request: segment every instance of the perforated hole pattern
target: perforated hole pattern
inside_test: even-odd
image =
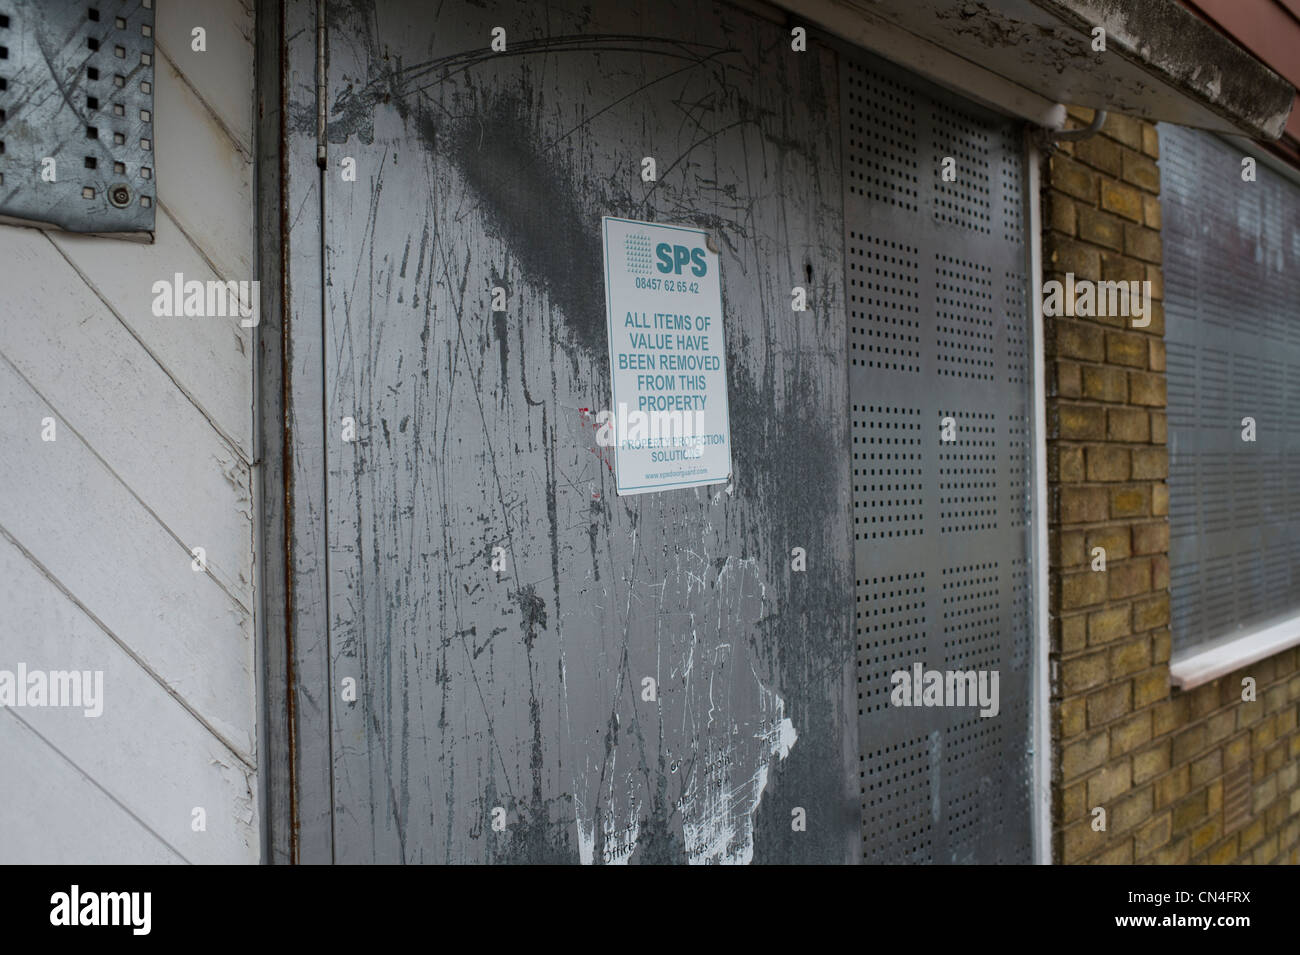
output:
[[[894,538],[923,533],[924,509],[921,459],[922,427],[919,409],[854,405],[851,409],[854,493],[854,531],[856,539]]]
[[[1171,605],[1174,648],[1181,651],[1217,638],[1238,627],[1300,609],[1300,415],[1300,329],[1295,303],[1300,300],[1300,224],[1291,212],[1300,202],[1300,188],[1259,163],[1256,183],[1241,189],[1241,152],[1206,133],[1160,125],[1167,360]],[[1255,418],[1256,441],[1242,441],[1242,418]],[[1241,252],[1243,235],[1251,251]]]
[[[852,63],[845,74],[847,146],[847,187],[849,192],[912,211],[917,209],[918,183],[918,148],[914,96],[902,83],[892,80],[878,72]]]
[[[848,53],[843,60],[846,252],[856,594],[857,683],[862,756],[863,860],[870,862],[1028,862],[1031,854],[1028,784],[1031,569],[1028,554],[1031,458],[1028,289],[1025,270],[1022,141],[1018,128],[871,58]],[[999,715],[981,718],[978,707],[898,707],[891,702],[894,674],[920,662],[926,670],[999,672]],[[956,182],[941,181],[944,156],[956,159]],[[941,440],[945,417],[955,423],[954,441]]]
[[[136,0],[93,0],[89,3],[49,0],[4,10],[0,17],[0,44],[10,55],[0,58],[0,183],[9,187],[0,198],[0,213],[19,219],[52,224],[74,231],[150,231],[154,223],[153,116],[153,3]],[[44,156],[57,158],[57,179],[41,178]],[[60,44],[46,49],[38,46],[36,36],[60,38]]]

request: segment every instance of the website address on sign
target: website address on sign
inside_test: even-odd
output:
[[[647,473],[645,478],[654,480],[673,477],[686,478],[705,473],[709,470],[706,466],[697,468],[684,470],[652,473]]]

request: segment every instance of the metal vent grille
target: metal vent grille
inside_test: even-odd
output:
[[[1261,164],[1254,183],[1241,181],[1241,152],[1209,134],[1164,125],[1160,126],[1165,287],[1173,646],[1184,650],[1300,608],[1300,559],[1291,544],[1300,537],[1300,420],[1291,412],[1300,400],[1300,226],[1291,212],[1300,200],[1300,189]],[[1256,442],[1242,441],[1242,418],[1256,419]]]
[[[9,24],[0,28],[0,203],[0,216],[82,232],[151,232],[154,227],[155,177],[153,109],[154,47],[154,0],[0,0],[0,13]]]
[[[844,119],[845,196],[855,547],[863,855],[867,862],[1031,862],[1029,712],[1031,651],[1029,537],[1029,320],[1023,235],[1023,170],[1019,128],[854,50],[842,56],[842,78],[853,108]],[[1000,713],[985,719],[977,707],[897,707],[891,702],[892,674],[920,662],[927,670],[998,670]],[[941,182],[941,159],[957,159],[957,183]],[[955,419],[955,440],[941,441],[943,418]]]
[[[979,234],[991,234],[993,221],[990,183],[993,163],[990,158],[990,138],[998,139],[997,133],[962,111],[936,102],[930,104],[929,112],[935,161],[936,187],[933,205],[935,221],[956,225]],[[955,160],[955,180],[944,182],[940,176],[942,161],[946,156]],[[1009,221],[1009,215],[1003,215],[1003,221]]]
[[[855,539],[904,537],[923,533],[924,509],[920,410],[915,408],[874,406],[853,407],[852,423]]]
[[[941,736],[935,733],[890,743],[868,750],[862,758],[862,785],[864,830],[874,833],[870,841],[864,840],[864,860],[869,863],[935,863],[935,823],[940,820],[935,805],[941,757]]]
[[[1011,624],[1012,666],[1018,668],[1029,665],[1031,661],[1031,639],[1030,618],[1032,594],[1029,561],[1024,557],[1014,559],[1011,563]]]
[[[1009,384],[1024,385],[1029,384],[1030,366],[1027,329],[1024,320],[1028,308],[1026,295],[1027,279],[1023,270],[1005,270],[1003,276],[1001,310],[1002,319],[1001,330],[1005,346],[1006,380]]]
[[[994,359],[993,280],[989,268],[978,263],[936,252],[934,256],[935,283],[937,290],[937,355],[940,375],[989,380],[993,377]]]
[[[916,211],[919,182],[916,101],[905,85],[887,77],[880,71],[849,62],[843,76],[846,95],[846,178],[849,193],[911,211]]]
[[[963,567],[945,568],[942,573],[943,605],[944,669],[996,669],[1000,663],[1000,583],[997,561]]]
[[[863,713],[884,710],[889,704],[890,674],[909,665],[923,651],[928,622],[925,571],[857,581],[856,607],[856,630],[859,642],[872,648],[870,653],[858,659],[859,706]]]
[[[1007,434],[1005,459],[1009,481],[1006,515],[1011,527],[1024,527],[1029,523],[1031,501],[1030,466],[1030,442],[1029,417],[1023,414],[1007,415]]]
[[[998,529],[997,489],[998,485],[997,464],[999,444],[992,412],[977,412],[939,409],[940,421],[948,416],[954,420],[958,437],[953,442],[943,442],[939,453],[940,463],[940,531],[945,534]]]
[[[1000,144],[999,163],[1002,205],[1001,222],[1003,241],[1019,246],[1024,240],[1023,172],[1020,141],[1013,131],[1008,130],[1003,133]],[[1028,285],[1022,273],[1019,288],[1022,294]]]
[[[849,231],[846,261],[848,276],[848,294],[851,323],[850,355],[853,364],[916,373],[920,371],[921,349],[919,306],[919,261],[916,248],[876,236]]]

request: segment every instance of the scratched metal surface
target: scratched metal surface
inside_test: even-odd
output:
[[[852,666],[847,397],[836,56],[822,45],[796,55],[781,23],[724,4],[446,4],[382,2],[330,4],[326,200],[329,617],[333,680],[358,679],[359,702],[334,704],[334,857],[340,861],[690,862],[853,861],[860,852]],[[713,229],[721,251],[735,483],[620,499],[583,410],[608,406],[609,382],[599,230],[604,213]],[[791,312],[790,288],[808,286],[812,311]],[[642,183],[640,158],[655,156],[660,179]],[[507,29],[507,53],[488,50],[493,26]],[[339,441],[342,417],[356,417],[359,440]],[[808,572],[790,571],[791,548],[807,548]],[[506,312],[489,311],[493,285],[508,290]],[[357,160],[357,182],[341,181],[342,158]],[[642,700],[643,677],[658,680],[658,701]],[[494,546],[506,549],[505,571],[490,570]],[[794,809],[807,811],[807,831],[792,831]],[[493,808],[506,810],[505,832],[491,829]]]
[[[27,222],[47,223],[74,232],[112,233],[152,233],[156,190],[153,114],[154,11],[135,0],[107,0],[89,5],[79,0],[17,0],[0,6],[0,216]],[[53,181],[43,178],[45,159],[55,160]]]

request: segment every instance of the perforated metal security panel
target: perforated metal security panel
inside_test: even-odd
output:
[[[858,665],[864,860],[870,862],[1029,862],[1032,858],[1030,776],[1029,369],[1023,154],[1020,128],[859,53],[842,58],[843,122]],[[929,671],[999,671],[999,713],[982,718],[977,707],[900,707],[891,704],[892,674],[920,663]],[[944,157],[952,157],[955,181],[941,181]],[[942,442],[941,424],[952,417],[955,440]]]
[[[0,0],[0,217],[55,225],[69,231],[145,233],[153,231],[155,191],[153,133],[154,17],[153,0]]]
[[[1211,135],[1164,124],[1159,128],[1161,152],[1167,366],[1172,617],[1174,650],[1185,650],[1232,633],[1241,627],[1300,609],[1300,417],[1300,264],[1300,224],[1293,213],[1300,201],[1300,188],[1261,164],[1254,182],[1242,181],[1242,152]],[[1243,418],[1254,418],[1256,441],[1243,441]]]

